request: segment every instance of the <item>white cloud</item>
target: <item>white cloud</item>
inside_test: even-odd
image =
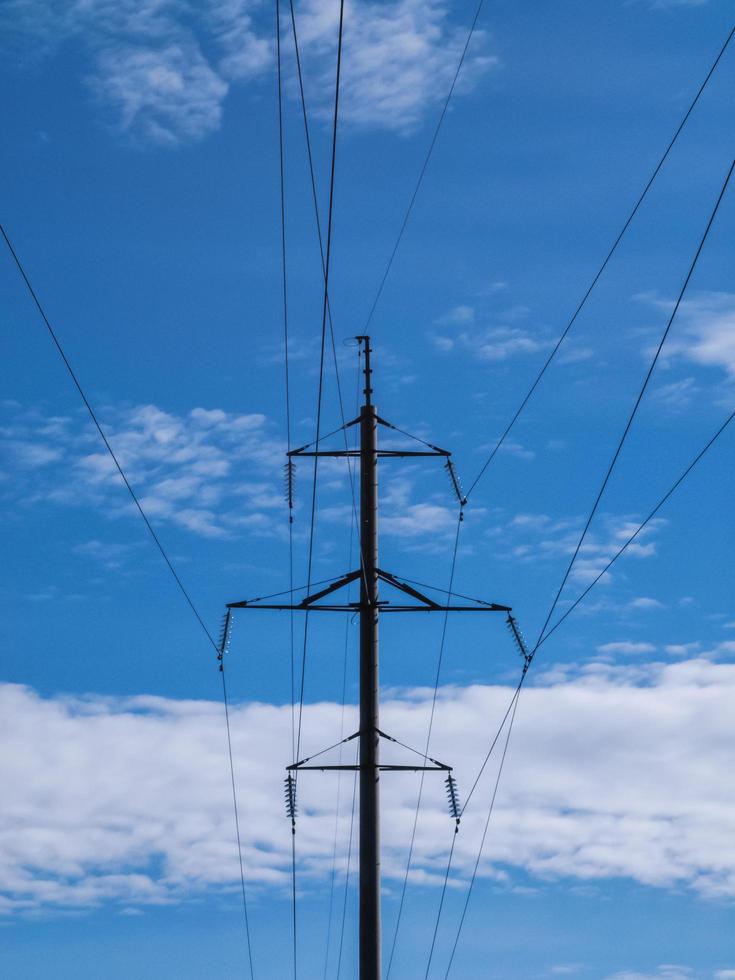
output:
[[[51,0],[8,0],[4,14],[5,36],[25,57],[37,60],[72,39],[84,44],[95,68],[86,78],[95,100],[113,111],[118,129],[136,139],[168,146],[204,138],[220,126],[224,103],[231,85],[253,81],[274,71],[273,13],[256,0],[207,0],[193,5],[183,0],[74,0],[64,5]],[[346,9],[342,102],[342,118],[357,125],[406,131],[417,125],[429,110],[445,98],[466,37],[467,25],[455,26],[449,22],[451,5],[444,0],[397,0],[389,4],[365,0],[353,0]],[[305,0],[298,9],[301,49],[308,93],[316,117],[327,119],[333,95],[337,5]],[[497,60],[488,54],[486,36],[477,30],[457,90],[466,92]],[[289,17],[284,17],[284,53],[289,56]],[[286,65],[290,77],[294,65]]]
[[[710,0],[649,0],[650,6],[654,9],[660,9],[664,10],[682,8],[706,6]]]
[[[224,53],[217,64],[223,77],[232,80],[248,80],[261,72],[269,70],[272,60],[272,41],[270,35],[266,38],[256,34],[252,13],[259,5],[257,0],[208,0],[205,4],[210,31]]]
[[[691,643],[667,644],[664,648],[666,653],[672,656],[688,657],[695,656],[702,645],[698,642],[689,642]]]
[[[386,482],[381,493],[381,507],[380,526],[382,534],[403,539],[404,546],[412,550],[433,551],[446,549],[447,543],[453,537],[456,530],[458,513],[454,495],[448,487],[446,493],[425,499],[416,498],[423,492],[411,479],[396,477]],[[322,519],[348,524],[352,515],[352,503],[342,503],[338,505],[321,508]],[[483,508],[472,508],[475,519],[481,520],[486,513]],[[389,446],[388,442],[383,440],[382,445]]]
[[[542,330],[529,324],[530,309],[522,305],[511,306],[497,312],[480,314],[473,306],[459,304],[435,320],[436,327],[443,328],[441,333],[432,332],[432,342],[441,353],[456,350],[466,351],[481,362],[503,362],[511,358],[536,353],[550,347],[552,343]],[[569,362],[585,359],[586,355],[581,351],[581,357],[570,356]]]
[[[629,606],[631,609],[642,610],[646,610],[663,609],[665,605],[658,600],[650,597],[638,597],[630,601]]]
[[[174,145],[181,141],[195,141],[218,129],[221,121],[223,101],[229,86],[207,62],[197,44],[191,40],[155,48],[126,45],[109,47],[99,52],[96,59],[96,72],[90,83],[96,97],[113,109],[121,131],[154,143]]]
[[[487,361],[500,361],[516,355],[535,353],[548,345],[524,330],[518,328],[498,327],[486,331],[475,345],[475,350],[479,359]]]
[[[511,526],[519,539],[511,549],[510,556],[526,562],[571,557],[577,546],[581,529],[581,519],[564,518],[555,520],[544,514],[521,514],[512,519]],[[599,517],[599,527],[588,533],[572,569],[570,579],[580,584],[588,584],[597,578],[611,559],[631,536],[639,525],[638,521],[627,516],[608,515]],[[625,556],[640,559],[653,557],[656,553],[655,537],[667,523],[664,519],[653,519],[626,549]],[[657,600],[635,599],[632,608],[653,608],[650,604]],[[612,575],[608,572],[600,581],[609,581]]]
[[[694,980],[695,976],[694,971],[685,966],[664,964],[657,967],[654,973],[643,973],[635,971],[624,971],[616,973],[605,980]]]
[[[688,408],[699,394],[700,390],[693,377],[687,377],[676,381],[659,385],[655,388],[653,393],[658,401],[671,411],[682,411]]]
[[[475,311],[473,307],[466,305],[460,305],[455,307],[447,313],[438,318],[437,324],[442,325],[449,325],[453,326],[473,323],[475,319]]]
[[[716,368],[724,371],[730,380],[735,379],[735,294],[726,292],[700,292],[681,303],[677,317],[676,330],[664,349],[665,364],[677,360],[685,360],[701,367]],[[640,298],[669,313],[673,308],[671,301],[658,300],[647,295]]]
[[[619,654],[628,655],[638,655],[652,653],[656,651],[655,645],[645,642],[619,641],[610,642],[597,646],[596,650],[604,656]]]
[[[428,108],[440,105],[445,99],[466,40],[468,25],[454,26],[449,23],[451,5],[441,0],[395,0],[390,4],[368,0],[354,0],[346,5],[344,26],[343,81],[340,98],[342,118],[353,125],[386,128],[401,132],[410,131],[422,120]],[[298,13],[299,41],[310,77],[308,95],[314,86],[316,113],[324,118],[330,118],[332,109],[339,9],[338,4],[326,4],[319,0],[304,0]],[[460,92],[471,88],[482,73],[498,64],[497,58],[487,54],[485,32],[476,30],[457,85]]]
[[[280,473],[284,448],[275,438],[265,417],[258,413],[238,415],[199,407],[179,416],[149,404],[125,409],[106,409],[102,414],[102,425],[147,514],[156,521],[168,521],[205,536],[222,536],[248,520],[251,531],[268,534],[280,533],[280,523],[270,518],[283,506]],[[130,502],[115,466],[86,417],[54,418],[49,434],[49,421],[34,411],[11,410],[11,419],[0,431],[0,455],[7,453],[18,477],[2,496],[13,505],[22,500],[24,507],[48,501],[67,506],[96,505],[112,518],[132,513]]]
[[[735,665],[701,660],[626,669],[594,664],[580,674],[541,679],[523,695],[508,763],[480,873],[500,881],[516,868],[542,881],[569,877],[587,881],[625,877],[656,887],[689,887],[705,897],[735,897],[735,786],[726,778],[735,746],[730,706],[735,692]],[[5,749],[0,760],[0,888],[6,913],[49,907],[84,908],[112,900],[127,907],[188,899],[205,889],[236,889],[238,879],[221,704],[159,698],[41,697],[25,687],[0,686],[0,735]],[[281,805],[283,766],[289,761],[290,707],[251,703],[232,707],[233,736],[248,878],[253,888],[287,888],[290,852],[289,827]],[[509,699],[511,688],[479,686],[441,689],[431,754],[456,766],[460,792],[467,789]],[[299,849],[304,888],[329,879],[337,777],[310,772],[300,779]],[[384,776],[384,872],[388,881],[401,878],[417,785],[413,777]],[[416,871],[428,885],[441,882],[445,851],[436,842],[449,844],[453,828],[444,806],[442,781],[428,779],[416,847]],[[414,690],[385,698],[382,727],[409,744],[422,745],[428,720],[430,691]],[[493,775],[489,771],[464,817],[455,852],[457,877],[464,880],[473,865]],[[304,754],[309,754],[340,737],[340,704],[308,704],[304,716]],[[339,817],[338,868],[344,870],[349,813],[344,804]],[[399,747],[385,746],[384,755],[403,762]],[[348,707],[346,725],[357,725],[355,707]]]

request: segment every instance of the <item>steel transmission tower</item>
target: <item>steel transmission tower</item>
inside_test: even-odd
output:
[[[380,741],[395,741],[379,728],[379,618],[382,613],[451,612],[511,612],[510,607],[482,600],[471,600],[471,605],[445,604],[435,601],[378,566],[378,462],[380,458],[443,457],[461,508],[465,503],[449,452],[427,443],[419,450],[378,449],[378,427],[396,430],[394,426],[380,417],[373,402],[370,337],[357,337],[364,355],[364,401],[358,417],[345,425],[345,429],[359,425],[360,449],[319,449],[319,443],[293,450],[288,454],[290,462],[299,457],[334,457],[359,459],[360,515],[360,567],[334,580],[326,587],[295,604],[270,604],[256,600],[228,603],[228,609],[260,609],[358,613],[360,625],[360,729],[343,742],[359,739],[358,766],[319,764],[315,755],[287,766],[287,810],[295,828],[295,773],[304,770],[359,770],[359,980],[381,980],[380,837],[379,785],[381,772],[434,770],[447,773],[451,815],[459,822],[459,810],[451,767],[421,753],[423,765],[382,764],[380,760]],[[333,600],[336,592],[359,580],[360,586],[359,602],[338,603]],[[398,604],[380,599],[379,586],[381,582],[400,592],[403,600]]]

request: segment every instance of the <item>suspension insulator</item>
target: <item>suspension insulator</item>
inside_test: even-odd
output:
[[[527,670],[530,665],[533,655],[528,649],[527,645],[514,617],[509,613],[506,622],[506,623],[520,654],[524,661],[524,670]]]
[[[451,458],[446,460],[445,467],[449,475],[453,490],[456,495],[461,507],[465,506],[467,502],[467,499],[463,492],[459,478]]]
[[[219,641],[217,658],[220,663],[220,670],[224,669],[222,663],[224,656],[228,651],[231,636],[233,620],[232,609],[227,609],[222,622]]]
[[[445,781],[447,797],[450,815],[456,822],[458,827],[461,817],[461,810],[459,802],[459,798],[456,780],[450,772]]]
[[[287,817],[291,820],[292,827],[294,829],[297,812],[296,789],[296,781],[291,773],[285,778],[285,800]]]
[[[293,523],[293,516],[295,489],[295,464],[291,459],[285,464],[284,471],[284,481],[285,497],[289,510],[289,519]]]

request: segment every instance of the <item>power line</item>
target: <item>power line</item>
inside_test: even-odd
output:
[[[457,839],[456,831],[452,836],[451,844],[444,876],[438,909],[435,919],[428,959],[424,976],[424,980],[427,980],[429,973],[436,943],[437,935],[443,909],[451,866]]]
[[[655,516],[676,490],[732,422],[735,417],[735,410],[727,418],[698,454],[693,459],[645,518],[599,573],[548,631],[538,643],[537,648],[547,641],[551,636],[586,597],[591,590],[606,574],[612,566],[627,549]]]
[[[342,771],[338,771],[332,863],[328,909],[328,924],[324,968],[324,980],[327,978],[332,931],[332,924],[337,858],[339,815],[341,799]],[[354,614],[346,614],[345,622],[340,730],[340,739],[344,734],[344,726],[347,684],[347,666],[350,625]],[[352,568],[354,536],[356,521],[356,515],[354,507],[351,513],[348,556],[348,568]],[[355,398],[355,415],[359,413],[360,367],[360,356],[358,352],[358,362],[356,375]],[[348,586],[347,600],[349,605],[351,594],[352,582]],[[340,748],[338,763],[342,763],[342,742]],[[358,434],[356,429],[355,436],[355,449],[358,444]],[[353,792],[353,808],[356,797]]]
[[[735,417],[733,412],[637,529],[607,564],[603,570],[547,633],[547,628],[624,444],[676,315],[730,181],[735,165],[734,159],[724,181],[658,346],[617,446],[572,558],[567,568],[537,641],[526,662],[521,679],[515,691],[505,717],[467,797],[462,812],[464,812],[486,766],[508,713],[512,712],[500,765],[479,850],[445,977],[449,976],[464,922],[495,802],[522,687],[528,670],[538,648],[577,606],[639,534]],[[561,337],[511,422],[468,491],[468,497],[491,462],[508,433],[525,406],[594,287],[646,194],[735,32],[733,28],[662,158],[600,269]],[[428,977],[454,851],[453,846],[450,853],[426,971]]]
[[[346,920],[347,903],[349,891],[350,871],[351,864],[355,809],[357,792],[358,772],[357,766],[359,761],[359,741],[357,745],[355,759],[355,774],[353,780],[353,790],[348,845],[347,864],[344,891],[337,969],[337,980],[340,980]]]
[[[349,888],[352,849],[357,792],[359,755],[359,740],[356,741],[355,770],[353,781],[353,787],[348,842],[347,861],[341,919],[337,967],[337,980],[340,978],[344,943],[344,938]],[[358,358],[356,403],[359,403],[359,386],[361,374],[360,361],[362,351],[358,348]]]
[[[512,732],[520,695],[520,689],[518,690],[508,728],[498,771],[495,782],[478,854],[468,888],[462,913],[455,937],[449,962],[445,975],[445,980],[448,978],[452,965],[461,934],[483,851],[486,838],[495,804]],[[451,855],[448,864],[448,870],[451,863]]]
[[[420,779],[406,866],[388,963],[386,973],[386,980],[390,977],[395,954],[411,867],[426,772],[421,770]],[[435,713],[441,669],[446,640],[449,612],[445,611],[442,627],[428,727],[423,758],[427,762]],[[447,606],[453,595],[452,591],[456,567],[460,533],[463,523],[463,507],[460,507],[457,521],[450,567]]]
[[[0,222],[0,232],[32,300],[63,363],[136,508],[178,588],[213,649],[219,654],[220,648],[205,623],[143,508],[137,495],[124,471],[69,360],[22,263],[3,225]],[[251,977],[253,977],[252,951],[245,884],[245,874],[240,833],[239,810],[236,789],[232,754],[228,696],[222,659],[220,660],[229,760],[239,864],[248,955]]]
[[[470,801],[476,790],[482,775],[489,761],[505,725],[506,720],[513,710],[524,683],[528,668],[524,666],[523,672],[492,742],[478,773],[466,797],[461,810],[461,815],[463,815],[468,806]]]
[[[180,591],[212,647],[217,653],[219,648],[204,622],[151,523],[141,505],[138,497],[128,479],[92,407],[48,317],[3,225],[0,223],[0,231],[15,264],[58,352],[70,377],[80,396],[95,427],[151,537],[165,562]]]
[[[277,64],[277,93],[279,160],[280,224],[284,353],[285,407],[287,438],[287,453],[292,449],[289,356],[288,299],[284,162],[284,144],[280,0],[276,0],[275,7],[276,58]],[[294,980],[297,976],[297,899],[295,813],[291,816],[291,854],[292,858],[291,877],[292,962]],[[293,508],[294,503],[293,494],[294,465],[287,454],[286,473],[286,487],[288,511],[288,540],[289,590],[293,592],[294,571]],[[295,673],[295,653],[294,612],[290,609],[289,616],[291,734],[292,762],[296,762]]]
[[[299,88],[311,191],[322,273],[324,280],[324,289],[332,355],[341,421],[341,426],[328,435],[323,437],[325,439],[341,430],[344,434],[345,449],[348,448],[344,407],[341,381],[337,356],[333,320],[328,285],[326,260],[319,208],[308,113],[306,101],[296,19],[293,0],[289,0],[290,14]],[[347,463],[354,517],[357,521],[357,510],[353,471],[349,458]]]
[[[320,442],[326,332],[329,305],[329,279],[331,252],[338,117],[342,50],[344,13],[344,0],[340,0],[340,12],[334,101],[328,218],[326,253],[323,264],[324,276],[319,372],[316,420],[316,437],[317,449]],[[308,634],[309,612],[305,612],[296,743],[296,758],[299,754],[302,730]],[[315,534],[317,485],[319,455],[314,456],[307,572],[307,589],[311,583]],[[295,824],[292,823],[292,899],[294,936],[293,941],[293,964],[294,980],[297,974],[296,903],[296,865]],[[298,769],[294,776],[298,780]]]
[[[507,720],[508,716],[512,711],[512,718],[505,744],[504,756],[507,749],[518,700],[531,662],[538,648],[547,641],[599,582],[655,516],[725,431],[735,418],[735,410],[725,420],[691,461],[626,541],[610,559],[605,566],[539,642],[526,665],[493,741],[461,810],[463,815],[473,795]],[[485,826],[479,851],[455,940],[445,978],[449,975],[467,910],[472,889],[487,833],[502,770],[502,764],[495,785],[491,802],[491,806]],[[451,853],[447,868],[451,867]],[[438,928],[438,922],[435,928],[435,935]]]
[[[344,15],[344,0],[340,0],[340,8],[332,137],[327,234],[324,274],[324,282],[319,377],[318,385],[316,429],[316,442],[319,443],[320,437],[324,372],[324,360],[328,307],[328,291],[331,253],[337,137]],[[315,454],[314,458],[308,560],[307,582],[311,580],[315,531],[318,464],[319,456]],[[299,755],[302,724],[308,628],[308,609],[305,615],[303,651],[297,732],[297,755]]]
[[[624,429],[621,435],[581,534],[539,635],[539,640],[542,638],[556,607],[599,505],[646,391],[652,375],[700,256],[730,181],[735,165],[735,157],[730,166],[694,255],[672,311],[644,379]]]
[[[250,978],[253,980],[254,974],[249,919],[246,892],[244,860],[243,860],[238,805],[234,769],[229,708],[229,702],[225,677],[224,656],[220,660],[220,671],[222,682],[227,738],[228,753],[230,769],[232,795],[234,810],[242,897]]]
[[[730,31],[727,37],[679,124],[622,227],[569,320],[563,331],[508,424],[471,485],[467,493],[469,497],[491,464],[531,398],[584,307],[608,265],[680,135],[735,34],[735,25]]]
[[[538,648],[544,642],[546,630],[598,507],[646,390],[660,354],[679,308],[730,181],[735,165],[735,158],[728,171],[668,321],[606,473],[583,530],[535,645],[526,662],[522,676],[511,702],[512,714],[499,771],[481,844],[445,979],[451,968],[478,867],[497,792],[519,698],[527,672]],[[603,571],[559,621],[554,625],[555,630],[622,553],[679,485],[729,424],[735,414],[733,413],[707,444],[628,541],[611,560]],[[497,735],[464,804],[463,812],[472,796],[497,740]],[[444,895],[443,891],[429,959],[430,964],[442,909]],[[453,850],[448,863],[447,879],[452,858]]]
[[[381,296],[402,239],[431,158],[461,71],[462,67],[485,0],[479,0],[464,46],[445,101],[436,124],[430,143],[400,227],[397,238],[391,252],[377,291],[364,326],[362,332],[367,335],[375,311]]]

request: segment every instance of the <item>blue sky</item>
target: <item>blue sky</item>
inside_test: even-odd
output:
[[[253,0],[218,3],[9,0],[2,16],[2,218],[120,459],[205,619],[216,630],[224,602],[286,588],[288,548],[282,474],[285,437],[273,8]],[[0,263],[3,327],[0,462],[3,732],[0,879],[3,977],[247,977],[224,724],[216,662],[116,477],[7,254]],[[540,651],[524,694],[453,977],[716,980],[735,977],[733,795],[735,620],[732,598],[733,435],[728,431],[616,567]],[[732,25],[727,2],[500,2],[485,6],[420,194],[372,323],[377,403],[384,418],[452,450],[465,486],[470,485],[591,279]],[[735,51],[729,50],[600,284],[515,430],[473,494],[461,535],[455,588],[513,606],[527,637],[538,633],[731,161]],[[349,407],[356,391],[356,351],[341,341],[362,331],[474,13],[473,4],[355,1],[346,6],[344,98],[337,157],[331,297],[342,381]],[[733,409],[735,368],[735,202],[729,189],[560,608],[575,598]],[[289,622],[277,614],[238,615],[228,662],[256,976],[290,976],[289,826],[282,809],[283,768],[290,760]],[[521,666],[500,617],[463,617],[449,622],[432,752],[455,766],[461,795],[468,793]],[[321,307],[320,267],[289,34],[284,34],[287,228],[294,442],[313,439]],[[312,773],[299,788],[300,978],[335,975],[352,784]],[[457,508],[439,462],[386,463],[381,473],[382,566],[445,587]],[[417,747],[425,740],[441,622],[395,620],[381,629],[385,728]],[[302,744],[310,753],[352,730],[356,689],[354,629],[337,620],[312,623]],[[393,976],[422,978],[452,829],[439,786],[428,782]],[[321,207],[326,203],[337,3],[300,0],[299,18]],[[418,784],[414,776],[384,778],[385,944],[391,939]],[[443,977],[495,777],[489,768],[464,819],[431,976]],[[336,576],[349,568],[349,486],[337,465],[322,469],[314,577]],[[295,578],[305,580],[310,472],[298,466]],[[349,889],[341,977],[356,977],[355,892]],[[332,369],[325,387],[325,428],[340,424]],[[326,947],[333,866],[333,918]]]

